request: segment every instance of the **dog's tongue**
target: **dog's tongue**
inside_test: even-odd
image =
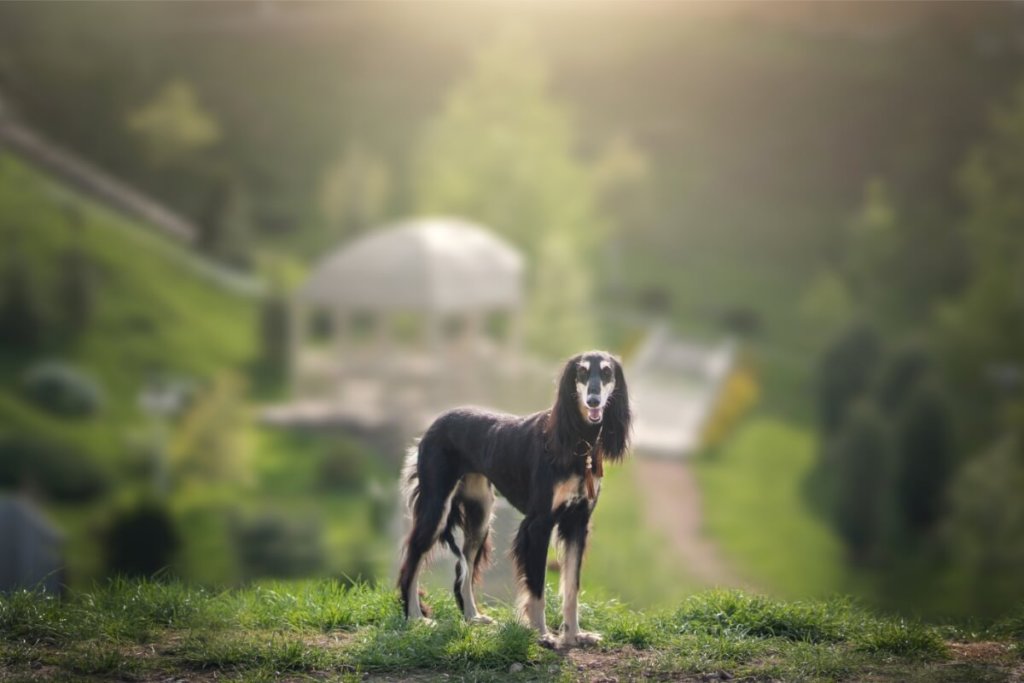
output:
[[[601,410],[598,408],[588,408],[588,416],[591,421],[598,421],[601,417]]]

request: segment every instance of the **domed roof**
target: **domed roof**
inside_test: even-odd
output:
[[[315,268],[300,292],[303,299],[317,305],[337,310],[428,310],[446,313],[515,308],[521,301],[523,258],[515,248],[484,227],[456,218],[437,217],[412,219],[376,230],[329,253]]]

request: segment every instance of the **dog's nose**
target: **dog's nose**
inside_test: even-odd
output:
[[[600,403],[599,397],[595,396],[587,396],[586,403],[588,407],[593,408],[597,408]]]

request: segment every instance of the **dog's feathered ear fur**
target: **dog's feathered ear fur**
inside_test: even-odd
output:
[[[615,388],[607,403],[604,414],[601,443],[604,456],[613,461],[619,461],[624,457],[629,444],[631,425],[631,411],[629,403],[628,389],[621,363],[613,357],[613,363],[615,378]]]
[[[549,443],[549,449],[553,455],[571,458],[574,450],[578,445],[579,435],[583,433],[585,424],[579,410],[576,385],[576,372],[583,354],[577,354],[567,360],[559,379],[555,402],[552,408],[547,427]]]

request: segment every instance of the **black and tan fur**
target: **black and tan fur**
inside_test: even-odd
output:
[[[469,408],[454,409],[438,417],[410,452],[403,475],[412,517],[412,528],[406,540],[399,582],[404,611],[408,619],[424,618],[426,609],[419,598],[418,576],[426,555],[439,541],[450,548],[457,559],[454,593],[467,621],[490,622],[478,609],[472,592],[491,551],[491,518],[495,489],[524,515],[511,551],[521,586],[521,613],[548,646],[596,642],[600,636],[579,631],[577,609],[580,570],[597,496],[589,500],[584,483],[588,454],[599,448],[600,456],[614,462],[624,457],[628,444],[631,417],[627,387],[620,363],[608,353],[596,351],[576,355],[567,361],[559,379],[555,402],[550,409],[522,417]],[[543,593],[550,537],[555,528],[562,558],[563,629],[560,638],[548,632],[545,622]],[[462,546],[456,542],[455,528],[462,529]]]

